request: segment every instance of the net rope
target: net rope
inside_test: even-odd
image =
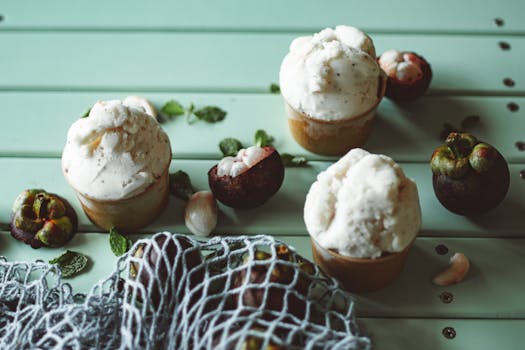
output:
[[[40,260],[33,263],[8,261],[0,257],[0,349],[278,349],[322,349],[339,350],[370,349],[370,340],[360,334],[355,321],[353,300],[350,295],[339,288],[337,282],[323,273],[318,267],[296,253],[294,249],[267,235],[226,237],[215,237],[206,242],[200,242],[183,235],[160,232],[150,238],[137,241],[129,252],[118,259],[115,270],[108,278],[97,283],[87,294],[74,294],[70,285],[61,280],[59,269]]]

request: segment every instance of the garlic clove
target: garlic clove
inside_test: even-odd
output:
[[[131,95],[133,96],[128,96],[122,101],[123,105],[130,107],[138,107],[143,109],[145,113],[146,113],[151,116],[156,120],[157,120],[157,113],[155,108],[151,103],[151,102],[143,97],[139,96],[135,96]]]
[[[455,253],[451,258],[449,267],[436,275],[432,281],[435,285],[442,286],[446,286],[458,283],[462,281],[468,272],[470,267],[470,263],[467,257],[462,253]]]
[[[193,194],[188,201],[185,210],[185,226],[194,234],[200,236],[208,236],[213,231],[217,224],[218,210],[217,203],[213,194],[211,191],[200,191]]]

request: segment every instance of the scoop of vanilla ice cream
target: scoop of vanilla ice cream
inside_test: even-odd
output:
[[[306,198],[304,210],[304,218],[308,232],[319,245],[326,249],[334,249],[341,255],[359,258],[377,258],[384,252],[399,252],[406,248],[418,233],[421,225],[421,213],[416,185],[413,180],[407,178],[401,168],[388,156],[372,154],[359,148],[352,150],[326,170],[320,173],[312,185]]]
[[[334,29],[328,28],[312,36],[299,37],[291,43],[289,53],[285,56],[280,69],[280,87],[283,97],[292,108],[317,119],[328,120],[335,120],[359,115],[371,109],[377,103],[380,78],[382,72],[375,60],[375,49],[371,38],[363,32],[356,28],[348,26],[338,26]]]
[[[156,120],[140,109],[124,105],[120,100],[97,102],[91,109],[88,117],[80,119],[73,123],[68,132],[66,144],[62,156],[62,166],[65,176],[71,185],[79,192],[86,196],[100,200],[113,200],[129,198],[141,193],[165,172],[171,159],[171,149],[168,136],[161,128]]]

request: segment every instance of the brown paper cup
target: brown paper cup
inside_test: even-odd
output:
[[[384,95],[386,86],[386,78],[381,74],[377,101],[368,111],[356,116],[350,116],[342,119],[332,120],[321,120],[295,110],[285,100],[285,106],[288,117],[289,128],[294,139],[304,148],[314,153],[322,155],[332,156],[345,155],[351,148],[361,147],[366,141],[371,131],[377,108]]]
[[[168,201],[169,191],[169,174],[167,169],[158,180],[145,189],[145,191],[133,197],[120,200],[99,200],[85,195],[77,191],[75,191],[85,213],[93,223],[104,230],[109,230],[112,226],[125,232],[132,232],[138,229],[146,226],[156,219],[165,207]]]
[[[311,239],[312,249],[314,261],[319,265],[324,272],[338,280],[347,291],[354,292],[367,292],[380,289],[391,283],[402,271],[411,245],[398,253],[392,253],[385,256],[374,259],[362,258],[354,258],[343,256],[331,250],[324,249],[313,239]]]

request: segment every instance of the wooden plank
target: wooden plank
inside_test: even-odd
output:
[[[374,318],[362,318],[358,321],[364,332],[371,337],[373,349],[390,350],[419,349],[432,350],[440,350],[444,349],[453,350],[475,349],[480,350],[507,349],[522,349],[525,338],[523,330],[525,326],[525,320],[498,320],[488,319],[484,320],[462,319],[432,319]],[[446,338],[443,334],[443,330],[451,326],[457,335],[452,339]]]
[[[525,106],[525,98],[487,97],[467,97],[437,96],[424,98],[405,106],[399,106],[385,98],[380,105],[374,131],[365,147],[372,152],[387,154],[400,162],[427,162],[434,149],[441,142],[439,137],[444,121],[459,127],[465,117],[475,115],[480,116],[480,123],[470,130],[479,138],[491,143],[511,162],[525,162],[525,153],[514,146],[517,141],[525,141],[525,107],[512,113],[507,106],[510,102]],[[175,159],[216,159],[221,155],[217,145],[223,137],[236,137],[246,145],[252,144],[255,130],[264,129],[276,139],[276,146],[279,151],[304,156],[311,160],[333,160],[334,158],[319,156],[306,151],[293,140],[289,132],[281,96],[268,94],[199,94],[177,93],[143,93],[160,109],[169,99],[176,99],[185,105],[195,103],[197,107],[205,105],[218,105],[229,113],[224,121],[213,125],[202,123],[188,124],[183,117],[164,123],[163,127],[170,137]],[[95,101],[103,99],[122,99],[128,94],[96,92],[91,93],[33,92],[0,92],[0,112],[3,116],[3,126],[0,130],[0,156],[17,157],[60,157],[69,126]]]
[[[384,289],[377,292],[355,295],[357,314],[361,317],[450,318],[494,318],[521,319],[525,318],[525,305],[516,302],[521,296],[521,292],[525,286],[525,279],[519,269],[511,268],[522,264],[525,239],[510,239],[488,238],[473,239],[437,237],[433,238],[418,238],[410,252],[405,268],[400,277]],[[38,259],[46,261],[58,255],[65,249],[80,251],[90,256],[93,262],[90,271],[71,279],[72,286],[78,291],[86,292],[98,281],[110,275],[114,270],[117,259],[110,250],[108,234],[92,233],[80,233],[64,248],[35,250],[14,240],[5,231],[0,233],[0,238],[3,243],[0,249],[0,255],[5,256],[11,261],[32,261]],[[456,251],[464,252],[470,259],[472,267],[467,277],[462,283],[447,287],[437,287],[430,282],[433,276],[447,265],[449,257]],[[309,237],[275,236],[295,247],[299,253],[307,258],[312,259]],[[447,305],[440,300],[440,294],[445,291],[453,294],[453,301]],[[448,246],[449,254],[439,256],[434,249],[439,243]],[[143,234],[130,236],[135,240],[148,236]]]
[[[279,67],[291,41],[297,35],[273,33],[177,33],[151,32],[147,33],[111,32],[0,32],[0,66],[5,67],[0,78],[0,89],[77,90],[118,90],[221,91],[266,92],[269,84],[278,80]],[[392,48],[413,50],[428,58],[435,73],[430,90],[430,94],[457,93],[482,94],[523,94],[525,90],[525,72],[520,69],[521,59],[525,54],[525,38],[515,37],[509,39],[498,36],[392,35],[378,34],[373,36],[379,53]],[[507,39],[512,47],[512,51],[502,51],[498,46],[498,42]],[[503,85],[504,78],[512,78],[516,84],[512,87]]]
[[[511,165],[511,185],[508,195],[502,204],[494,210],[482,216],[474,218],[467,218],[453,214],[444,209],[434,196],[431,183],[431,173],[428,164],[402,163],[401,165],[409,177],[414,178],[418,186],[423,216],[423,226],[420,234],[424,236],[505,237],[525,237],[525,227],[523,219],[523,212],[525,193],[525,184],[519,175],[519,171],[525,168],[523,164]],[[268,233],[283,235],[307,235],[302,216],[305,196],[319,171],[324,169],[331,163],[325,162],[312,162],[308,168],[287,168],[284,183],[280,191],[264,205],[252,210],[234,210],[221,205],[221,212],[216,232],[225,234]],[[4,182],[10,186],[4,186],[0,200],[0,227],[7,227],[9,220],[12,203],[18,194],[25,188],[41,188],[61,194],[71,202],[79,215],[80,227],[82,231],[99,231],[83,213],[73,191],[67,184],[61,173],[60,159],[38,159],[0,158],[0,168],[4,170]],[[183,214],[184,202],[173,197],[164,211],[156,221],[145,229],[145,233],[163,230],[178,232],[188,232],[183,223]],[[216,162],[211,160],[200,161],[194,160],[174,160],[171,165],[171,171],[182,169],[188,173],[197,189],[208,189],[207,172]]]
[[[189,2],[162,0],[151,3],[138,0],[109,2],[83,0],[72,3],[66,0],[56,0],[44,3],[37,0],[18,0],[4,2],[1,9],[4,20],[0,28],[11,29],[93,29],[218,30],[255,30],[259,31],[292,30],[314,31],[325,26],[348,23],[373,31],[462,32],[479,32],[512,33],[525,31],[525,25],[522,20],[521,15],[525,9],[521,0],[505,1],[504,6],[498,1],[484,2],[482,7],[474,0],[458,2],[447,0],[437,2],[412,0],[394,5],[386,0],[372,2],[331,0],[324,1],[320,10],[318,3],[311,1],[291,0],[284,3],[278,0],[267,0],[263,6],[247,2],[240,2],[233,0],[212,1],[196,0]],[[504,20],[503,26],[497,26],[494,22],[494,18],[500,18]]]

